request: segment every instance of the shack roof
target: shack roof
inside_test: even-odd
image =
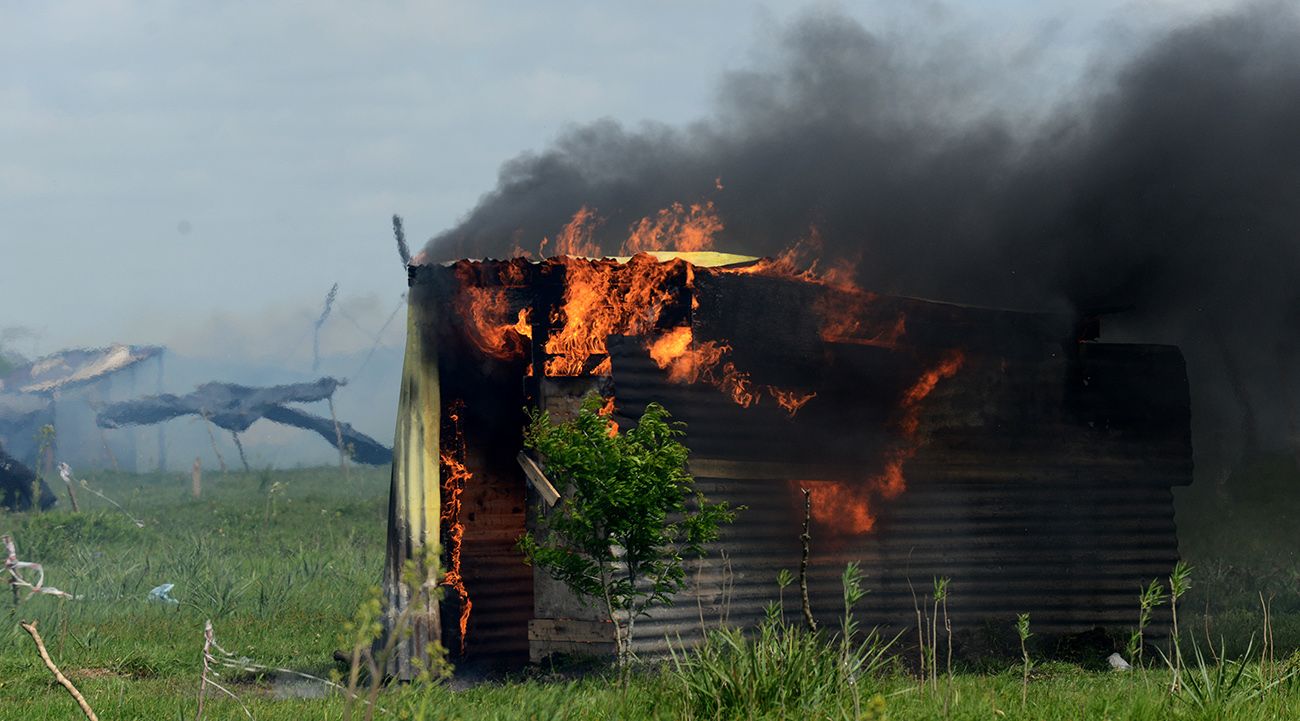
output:
[[[14,370],[0,380],[0,392],[13,393],[48,394],[67,388],[90,383],[127,369],[137,364],[157,356],[165,350],[161,347],[115,344],[109,347],[94,349],[76,349],[61,351],[33,361]]]

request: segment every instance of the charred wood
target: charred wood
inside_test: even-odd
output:
[[[57,499],[43,479],[38,478],[34,472],[11,456],[0,446],[0,500],[0,504],[10,511],[23,511],[32,509],[34,488],[38,488],[39,506],[42,510],[48,509],[56,503]]]

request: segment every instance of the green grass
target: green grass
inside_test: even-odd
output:
[[[14,534],[21,558],[45,564],[48,583],[82,597],[74,602],[39,595],[10,611],[8,595],[0,597],[6,616],[0,630],[0,719],[82,719],[73,702],[44,669],[17,620],[37,619],[55,662],[75,681],[104,721],[194,719],[204,619],[212,619],[223,647],[259,662],[328,677],[344,626],[381,578],[388,471],[353,468],[349,480],[334,468],[206,476],[203,500],[190,498],[188,475],[95,474],[87,479],[147,524],[138,529],[127,516],[83,490],[79,497],[86,512],[0,515],[0,531]],[[901,666],[857,679],[854,689],[838,681],[803,695],[755,687],[770,706],[728,706],[730,718],[810,719],[873,718],[875,696],[888,719],[1262,719],[1294,717],[1300,705],[1300,681],[1280,684],[1259,695],[1248,692],[1263,685],[1256,663],[1237,685],[1201,705],[1170,696],[1170,674],[1162,668],[1117,675],[1049,661],[1034,665],[1023,709],[1018,659],[1009,657],[1001,664],[958,673],[951,683],[941,676],[938,691],[923,691]],[[1178,502],[1184,554],[1193,565],[1193,587],[1180,609],[1180,623],[1205,646],[1203,610],[1209,608],[1211,636],[1227,641],[1229,654],[1242,654],[1261,626],[1255,589],[1273,592],[1278,657],[1283,660],[1300,641],[1300,599],[1291,504],[1272,492],[1298,480],[1282,461],[1257,467],[1242,497],[1227,504],[1182,494]],[[380,703],[392,713],[377,718],[480,719],[677,719],[718,707],[699,698],[732,675],[745,685],[755,667],[768,676],[832,673],[834,664],[808,661],[816,647],[789,654],[744,646],[746,639],[732,638],[731,647],[709,657],[708,678],[692,677],[662,666],[640,669],[623,685],[615,676],[557,677],[536,669],[510,682],[486,683],[460,692],[436,685],[385,690]],[[344,703],[337,693],[318,698],[283,698],[286,689],[272,679],[227,674],[224,679],[259,721],[342,719]],[[208,720],[246,718],[238,705],[213,693],[204,716]],[[174,583],[177,607],[148,603],[145,594],[161,583]],[[859,621],[870,620],[871,596],[858,605]]]
[[[83,490],[79,495],[85,512],[0,515],[0,529],[15,536],[20,558],[44,564],[47,583],[82,597],[75,601],[37,595],[13,611],[5,594],[6,622],[0,632],[0,719],[78,718],[70,698],[55,686],[16,620],[36,619],[53,658],[81,688],[103,719],[193,717],[205,618],[213,620],[219,642],[229,650],[264,663],[328,676],[341,627],[381,577],[388,472],[354,468],[348,481],[337,469],[225,475],[207,473],[201,501],[190,497],[188,476],[95,474],[89,482],[147,524],[139,529],[121,512]],[[162,583],[175,583],[176,606],[146,602],[149,590]],[[310,703],[279,702],[257,718],[290,718]],[[250,688],[244,694],[258,707],[266,690]]]

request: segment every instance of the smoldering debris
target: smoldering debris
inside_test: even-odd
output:
[[[8,454],[3,447],[0,447],[0,505],[10,511],[21,511],[30,510],[33,505],[33,488],[39,488],[39,506],[43,511],[53,506],[58,501],[43,478],[39,478],[32,470]]]
[[[182,396],[165,394],[106,405],[97,415],[96,422],[100,427],[111,428],[132,425],[149,425],[188,415],[202,416],[216,426],[234,433],[246,431],[256,420],[263,419],[315,432],[337,449],[341,440],[345,451],[357,462],[372,465],[388,464],[392,459],[392,450],[346,423],[319,416],[285,405],[291,403],[308,403],[331,399],[344,382],[326,377],[313,382],[263,387],[253,387],[216,382],[201,385],[192,393]]]

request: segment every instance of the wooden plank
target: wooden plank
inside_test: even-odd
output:
[[[538,618],[529,621],[528,630],[530,641],[559,641],[591,644],[614,643],[613,624],[606,622],[572,619]]]
[[[531,642],[529,655],[531,663],[542,663],[547,657],[557,654],[563,654],[575,656],[612,658],[616,655],[616,645],[612,642],[601,644],[594,644],[557,641],[548,641],[544,642]]]
[[[517,454],[517,460],[529,481],[542,497],[548,507],[553,506],[559,500],[560,494],[546,477],[539,465],[522,450]]]

